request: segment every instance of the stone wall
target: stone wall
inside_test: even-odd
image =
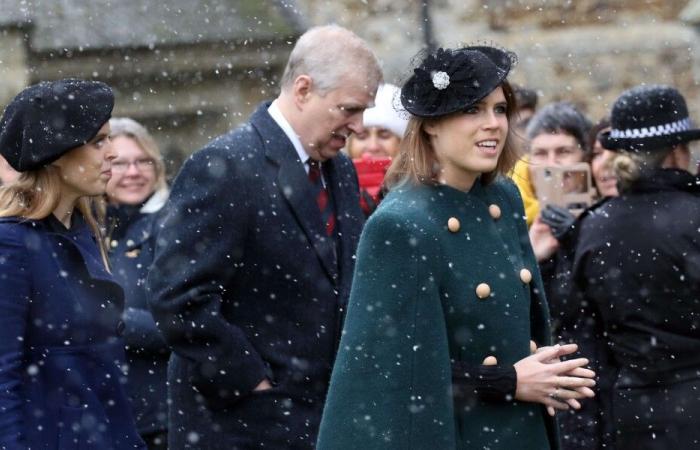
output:
[[[605,114],[621,91],[638,83],[667,83],[679,87],[688,99],[692,115],[700,122],[700,53],[698,33],[694,27],[679,21],[678,16],[688,2],[680,0],[429,0],[433,31],[438,44],[452,46],[478,42],[493,42],[518,52],[519,62],[511,77],[515,83],[538,89],[542,104],[555,100],[571,100],[582,106],[594,120]],[[115,114],[132,116],[146,123],[175,160],[201,146],[212,137],[241,122],[261,99],[276,96],[277,81],[294,39],[234,45],[213,42],[104,51],[77,51],[73,54],[52,54],[28,51],[24,33],[32,30],[9,27],[0,32],[0,104],[4,104],[27,83],[64,76],[98,76],[115,85],[119,98]],[[420,0],[297,0],[297,7],[287,9],[309,26],[334,22],[352,29],[370,42],[380,58],[388,81],[399,83],[410,73],[410,60],[423,46],[423,26]]]
[[[117,100],[114,115],[132,117],[147,126],[168,156],[169,164],[176,168],[186,155],[199,148],[214,137],[227,131],[244,120],[260,101],[273,96],[278,75],[282,70],[288,54],[286,46],[281,48],[267,45],[251,44],[239,48],[221,44],[193,44],[154,49],[149,48],[77,52],[69,56],[34,53],[29,56],[31,81],[53,79],[71,76],[86,78],[96,77],[114,87]]]
[[[27,60],[28,54],[24,39],[24,31],[16,27],[11,27],[0,31],[0,81],[0,105],[4,105],[20,90],[28,84],[29,76],[27,69]]]
[[[680,22],[678,16],[688,2],[681,0],[430,0],[433,29],[439,45],[453,46],[483,41],[496,43],[513,50],[519,55],[519,63],[511,78],[515,82],[539,90],[542,104],[554,100],[572,100],[587,110],[594,120],[602,116],[622,90],[640,83],[668,83],[679,87],[688,98],[693,113],[700,121],[700,92],[698,88],[700,53],[697,34],[693,27]],[[410,58],[424,45],[419,1],[363,0],[299,0],[311,25],[334,21],[352,29],[371,43],[382,60],[388,82],[400,82],[409,74]]]

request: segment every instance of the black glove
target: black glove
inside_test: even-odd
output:
[[[576,220],[576,217],[567,209],[559,206],[548,204],[541,213],[541,220],[551,228],[553,236],[559,241],[562,241],[565,236],[571,231]]]

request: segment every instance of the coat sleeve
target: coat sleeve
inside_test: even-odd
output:
[[[618,368],[609,349],[609,339],[605,331],[599,302],[589,290],[589,282],[587,268],[596,263],[590,250],[585,244],[589,239],[584,232],[577,235],[576,240],[571,242],[569,275],[571,279],[569,285],[568,300],[579,307],[577,311],[572,311],[578,318],[575,323],[578,339],[579,353],[591,361],[591,367],[597,374],[596,396],[592,399],[587,399],[584,414],[580,423],[590,422],[594,425],[586,427],[581,433],[586,433],[587,442],[610,448],[614,446],[615,427],[611,419],[613,411],[612,393],[618,373]],[[589,211],[583,213],[579,221],[579,233],[583,227]]]
[[[208,399],[215,399],[217,403],[232,402],[250,391],[265,378],[270,376],[267,366],[243,331],[226,320],[221,310],[225,295],[227,301],[235,301],[235,293],[225,292],[225,288],[232,285],[232,279],[242,259],[246,236],[248,207],[247,181],[237,174],[233,158],[225,148],[211,147],[200,151],[187,160],[174,184],[157,238],[154,263],[147,279],[149,293],[149,305],[166,341],[176,354],[188,362],[189,381]]]
[[[450,364],[444,319],[437,282],[438,276],[430,271],[432,254],[423,252],[419,227],[380,208],[369,220],[361,237],[349,304],[338,356],[334,366],[328,395],[319,432],[318,450],[364,449],[405,450],[429,448],[455,449],[455,436]]]
[[[23,443],[25,432],[23,418],[24,399],[22,393],[24,342],[30,302],[31,284],[26,245],[12,225],[1,225],[0,230],[0,448],[15,449],[25,448]]]
[[[169,355],[169,349],[150,311],[143,308],[130,307],[126,308],[122,317],[125,325],[123,338],[130,351],[160,355]]]
[[[151,313],[144,301],[146,297],[138,297],[137,301],[127,298],[123,319],[125,326],[123,338],[130,352],[137,352],[142,355],[149,354],[165,357],[170,354],[170,350]],[[144,274],[148,272],[153,263],[157,231],[160,220],[161,210],[146,216],[143,220],[147,220],[147,229],[148,237],[140,243],[140,257],[132,262],[141,266]],[[145,286],[139,286],[145,291]],[[139,274],[139,278],[143,277],[143,274]],[[140,234],[144,231],[139,229]]]

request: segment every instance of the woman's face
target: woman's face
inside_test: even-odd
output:
[[[112,161],[116,156],[109,136],[110,132],[110,123],[105,123],[91,141],[81,146],[70,150],[52,164],[59,167],[62,179],[62,195],[71,195],[77,198],[85,196],[95,196],[104,194],[107,183],[112,175],[111,169]]]
[[[612,162],[615,156],[614,152],[604,149],[598,140],[596,140],[592,149],[593,156],[591,162],[591,170],[593,179],[596,187],[601,197],[614,196],[618,196],[617,181],[612,168]],[[610,130],[607,128],[600,131],[603,132]]]
[[[141,204],[155,191],[157,178],[154,162],[131,137],[121,135],[114,138],[112,142],[117,156],[112,164],[112,177],[107,186],[107,194],[111,203],[133,205]]]
[[[400,138],[391,131],[385,128],[375,127],[365,127],[362,132],[352,135],[350,143],[349,153],[352,159],[361,158],[364,154],[374,158],[385,157],[393,157],[398,154],[400,143]]]
[[[544,166],[566,166],[582,162],[584,157],[584,153],[582,148],[574,137],[565,133],[560,132],[556,133],[542,133],[534,137],[530,142],[530,161],[533,165]]]
[[[480,174],[491,172],[496,168],[499,157],[505,145],[509,127],[506,98],[500,85],[480,102],[464,111],[449,116],[425,127],[425,131],[429,134],[440,168],[439,181],[462,190],[469,189]]]
[[[20,173],[14,170],[9,164],[6,159],[0,156],[0,185],[7,185],[12,183],[18,179],[20,175]]]

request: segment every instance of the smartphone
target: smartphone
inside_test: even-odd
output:
[[[566,208],[575,215],[579,214],[593,203],[594,191],[590,170],[590,165],[585,162],[572,165],[564,166],[552,166],[532,167],[533,182],[540,207],[543,208],[550,204]]]

